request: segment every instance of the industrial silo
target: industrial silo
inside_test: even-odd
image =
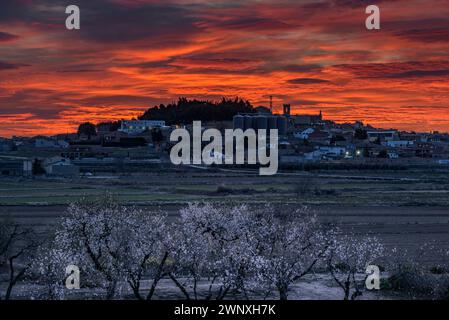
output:
[[[268,129],[276,129],[277,127],[277,117],[273,116],[269,116],[271,117],[268,117]]]
[[[253,118],[254,117],[246,115],[248,116],[244,116],[244,130],[253,129]]]
[[[244,130],[244,117],[240,115],[237,115],[233,117],[233,128],[236,129],[240,129]]]
[[[256,116],[255,118],[256,126],[255,124],[255,129],[259,130],[260,129],[265,129],[265,131],[268,127],[268,120],[266,116]]]
[[[281,116],[277,118],[277,122],[278,134],[281,135],[286,135],[287,133],[287,118],[282,116]]]

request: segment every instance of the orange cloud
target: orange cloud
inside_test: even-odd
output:
[[[0,19],[0,136],[50,134],[73,131],[80,122],[110,120],[135,117],[151,106],[176,100],[180,96],[213,99],[238,95],[250,100],[254,105],[268,104],[269,96],[274,95],[277,111],[282,103],[291,103],[295,112],[324,112],[326,118],[341,122],[361,120],[376,126],[421,131],[437,130],[449,131],[449,41],[447,36],[449,9],[447,0],[379,1],[381,9],[381,31],[370,32],[364,29],[364,1],[331,0],[318,2],[310,0],[287,1],[216,1],[213,5],[203,0],[139,1],[105,1],[79,0],[84,22],[79,33],[65,30],[57,7],[49,0],[41,0],[39,6],[30,1],[3,0]]]

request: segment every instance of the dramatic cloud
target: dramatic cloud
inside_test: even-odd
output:
[[[17,64],[11,63],[0,61],[0,71],[5,70],[7,70],[16,69],[27,65],[21,64]]]
[[[396,33],[397,36],[414,41],[424,42],[425,43],[440,42],[444,43],[448,41],[449,37],[449,22],[446,29],[438,29],[434,28],[428,29],[415,29],[407,30]]]
[[[403,78],[424,77],[436,77],[449,76],[449,69],[445,69],[443,70],[411,70],[409,71],[396,74],[389,75],[390,78]]]
[[[329,81],[327,80],[311,78],[295,78],[297,79],[292,79],[288,80],[288,83],[293,84],[315,84],[328,83]]]
[[[423,131],[434,130],[449,131],[449,0],[402,0],[376,1],[381,10],[381,30],[369,31],[365,29],[365,7],[373,3],[363,0],[134,0],[76,0],[81,10],[81,29],[69,31],[65,27],[65,2],[49,0],[2,0],[0,12],[0,136],[43,134],[72,131],[82,121],[98,121],[135,117],[152,105],[171,102],[181,96],[209,99],[238,96],[248,99],[255,105],[267,105],[272,95],[276,111],[284,103],[291,103],[293,112],[317,113],[322,109],[325,118],[343,122],[361,120],[377,126]]]
[[[10,33],[2,32],[0,30],[0,42],[6,42],[15,40],[19,38],[17,35],[9,34]]]

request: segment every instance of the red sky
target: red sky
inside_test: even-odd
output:
[[[141,114],[147,108],[160,103],[169,103],[181,96],[209,99],[239,96],[249,100],[255,105],[268,105],[269,96],[273,94],[275,106],[291,103],[294,112],[318,113],[322,109],[325,118],[340,121],[360,120],[379,127],[424,131],[434,130],[449,131],[449,0],[400,0],[376,1],[354,0],[208,0],[83,0],[65,1],[43,0],[1,0],[0,5],[0,136],[64,133],[75,129],[80,122],[127,118]],[[81,9],[81,31],[65,30],[65,6],[76,3]],[[381,31],[365,30],[365,6],[375,4],[381,8]]]

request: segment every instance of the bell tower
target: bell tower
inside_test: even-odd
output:
[[[290,116],[291,110],[291,105],[289,104],[284,104],[283,107],[283,114],[286,116]]]

